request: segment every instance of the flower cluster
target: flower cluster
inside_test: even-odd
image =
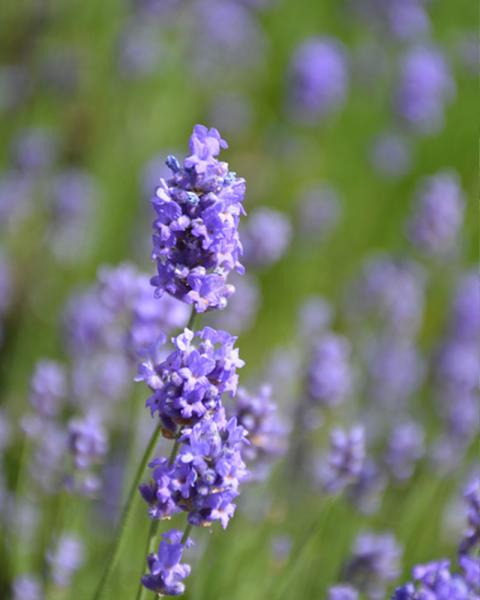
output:
[[[175,348],[163,361],[156,363],[151,359],[141,363],[137,380],[144,380],[154,393],[146,402],[153,415],[158,414],[166,435],[172,437],[180,426],[193,425],[209,413],[213,413],[221,407],[221,397],[223,393],[235,394],[238,382],[237,368],[241,368],[245,364],[239,357],[238,350],[234,346],[236,338],[224,331],[218,331],[210,327],[206,327],[196,333],[186,328],[183,333],[172,340]]]
[[[235,510],[233,501],[238,494],[239,483],[246,477],[246,468],[241,455],[242,446],[246,443],[246,430],[237,424],[234,418],[226,422],[221,411],[214,416],[204,418],[191,428],[185,428],[179,440],[181,446],[177,456],[172,463],[164,458],[155,459],[151,464],[152,472],[152,483],[141,485],[140,492],[149,505],[150,517],[157,519],[164,519],[179,511],[187,511],[189,524],[200,526],[205,526],[219,519],[224,529]]]
[[[182,541],[182,532],[177,530],[172,530],[162,535],[162,540],[159,545],[157,553],[149,555],[147,562],[150,573],[142,577],[142,582],[145,587],[159,595],[172,595],[174,596],[183,594],[185,587],[183,581],[190,573],[190,565],[180,562],[185,548],[191,547],[192,543],[190,539]]]
[[[227,145],[216,130],[196,125],[190,140],[190,154],[184,159],[182,167],[176,157],[168,156],[167,163],[173,175],[169,180],[162,179],[151,202],[157,215],[154,224],[152,257],[156,260],[158,274],[151,279],[159,297],[165,292],[189,304],[193,304],[198,312],[226,307],[227,300],[234,290],[227,282],[227,275],[234,270],[244,272],[240,260],[242,249],[238,234],[239,219],[244,212],[242,203],[245,191],[245,182],[228,169],[227,163],[218,161],[216,157]]]
[[[446,560],[439,561],[417,566],[413,569],[412,575],[415,583],[409,583],[397,589],[392,597],[392,600],[422,600],[426,598],[438,599],[443,598],[450,600],[467,600],[475,598],[473,588],[471,589],[468,583],[462,575],[457,573],[452,574],[450,568],[450,561]]]

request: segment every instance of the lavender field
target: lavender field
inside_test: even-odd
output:
[[[467,0],[107,0],[27,0],[3,3],[0,14],[0,600],[150,600],[177,595],[189,600],[480,600],[480,301],[478,211],[478,88],[480,57],[478,10]]]

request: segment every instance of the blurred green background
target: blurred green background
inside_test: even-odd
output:
[[[253,15],[264,40],[257,64],[240,74],[233,65],[218,74],[195,76],[189,55],[191,3],[186,0],[172,22],[158,32],[163,45],[158,67],[151,74],[136,78],[123,77],[118,68],[119,39],[132,10],[127,1],[60,0],[48,2],[5,2],[0,11],[0,60],[3,65],[20,63],[28,68],[36,89],[17,109],[1,115],[0,166],[8,168],[9,144],[22,129],[39,126],[51,128],[60,137],[60,166],[78,165],[89,170],[99,181],[101,191],[96,208],[95,238],[87,259],[73,265],[60,263],[45,250],[41,218],[6,243],[15,257],[20,292],[6,348],[1,357],[2,401],[15,418],[26,408],[30,373],[39,356],[63,357],[58,320],[67,296],[80,285],[93,282],[98,266],[133,259],[152,275],[155,267],[143,250],[150,233],[148,198],[141,188],[142,169],[151,156],[177,151],[181,156],[194,123],[217,126],[211,103],[226,93],[240,93],[249,103],[252,118],[243,129],[223,134],[230,144],[224,158],[247,182],[246,211],[260,204],[279,209],[298,221],[298,197],[307,184],[325,181],[335,186],[343,200],[343,220],[325,243],[305,242],[297,231],[285,257],[273,266],[258,273],[262,295],[260,311],[253,327],[239,337],[240,352],[247,364],[241,375],[244,380],[260,375],[275,348],[297,342],[297,310],[307,296],[319,293],[338,307],[347,285],[366,256],[378,250],[405,252],[404,227],[418,179],[447,167],[457,171],[469,202],[463,238],[465,265],[477,260],[477,207],[478,79],[461,67],[455,48],[464,35],[477,29],[478,6],[468,1],[432,0],[428,7],[433,29],[431,35],[450,57],[457,88],[456,100],[446,109],[446,125],[439,134],[415,138],[411,171],[397,181],[379,177],[372,168],[368,151],[373,138],[391,125],[391,93],[400,44],[373,32],[353,17],[341,1],[279,0]],[[453,554],[456,543],[441,532],[444,510],[465,473],[440,479],[425,464],[405,488],[389,488],[380,512],[370,518],[356,513],[346,501],[328,499],[301,487],[289,498],[290,483],[280,462],[269,483],[252,486],[228,530],[198,533],[200,551],[187,584],[186,599],[325,599],[326,589],[339,579],[342,564],[357,533],[364,528],[393,531],[405,547],[403,567],[406,576],[414,563]],[[385,74],[363,84],[352,67],[349,95],[344,107],[327,122],[302,125],[290,120],[286,106],[286,73],[294,48],[309,35],[333,35],[344,41],[352,57],[367,43],[379,43],[371,60],[386,61]],[[144,538],[148,525],[144,508],[139,500],[134,522],[106,598],[133,598],[144,559]],[[83,507],[77,507],[70,517],[86,535],[90,557],[64,598],[87,599],[99,576],[108,540]],[[426,316],[421,342],[427,350],[440,332],[450,291],[449,267],[437,263],[431,267]],[[78,83],[73,94],[56,93],[43,86],[41,72],[45,56],[69,51],[78,58]],[[282,560],[271,550],[277,536],[289,536],[292,551]],[[143,402],[143,391],[137,391],[139,407]]]

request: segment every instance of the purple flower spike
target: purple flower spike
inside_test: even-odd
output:
[[[420,184],[417,193],[416,210],[409,223],[408,234],[411,242],[418,249],[428,255],[435,256],[448,254],[455,248],[463,222],[465,203],[458,176],[452,172],[444,171],[426,179]]]
[[[469,485],[464,495],[467,505],[467,514],[468,528],[463,537],[459,548],[460,555],[464,555],[474,554],[474,549],[480,549],[480,478],[475,478]],[[480,561],[477,556],[478,566],[476,567],[480,569]],[[473,568],[469,562],[468,564],[469,568]],[[480,587],[480,578],[477,583]]]
[[[63,587],[68,587],[73,576],[83,564],[84,560],[84,546],[82,541],[72,534],[63,534],[56,544],[54,550],[47,553],[47,560],[51,570],[52,578],[56,585]]]
[[[242,240],[244,248],[245,258],[245,262],[252,265],[263,266],[269,266],[280,260],[287,250],[291,240],[292,232],[291,224],[287,217],[280,212],[266,207],[260,207],[252,211],[247,223],[242,231]]]
[[[355,543],[352,557],[346,566],[345,571],[347,580],[353,583],[370,600],[384,600],[386,585],[396,579],[400,572],[400,562],[402,550],[392,534],[376,534],[368,532],[359,535]]]
[[[326,333],[317,340],[313,346],[308,373],[308,393],[311,401],[324,407],[332,407],[341,404],[351,391],[352,383],[352,374],[349,362],[350,352],[350,345],[346,338],[332,333]]]
[[[13,600],[44,600],[44,593],[40,581],[34,576],[26,574],[15,577],[13,584]]]
[[[356,589],[351,586],[347,585],[338,585],[329,589],[328,596],[328,600],[358,600],[358,593]]]
[[[47,417],[53,417],[57,415],[66,399],[67,389],[66,375],[63,367],[58,362],[47,360],[38,361],[31,383],[30,401],[34,409],[40,416]]]
[[[172,465],[164,458],[155,459],[150,466],[152,470],[152,482],[140,486],[140,492],[149,506],[150,517],[156,519],[168,518],[180,510],[188,513],[188,520],[192,525],[205,526],[219,519],[225,529],[236,508],[233,501],[238,495],[239,484],[248,476],[242,457],[242,448],[246,441],[246,430],[237,424],[234,418],[226,422],[221,411],[214,417],[206,417],[191,428],[184,429],[180,440],[182,445],[175,461]]]
[[[69,433],[69,446],[74,458],[76,468],[81,469],[87,469],[94,464],[98,462],[106,455],[108,448],[108,442],[106,433],[96,416],[90,415],[84,418],[76,418],[71,420],[68,427]]]
[[[445,107],[454,97],[456,88],[447,64],[440,50],[432,46],[420,46],[411,48],[402,59],[400,77],[395,99],[396,112],[402,120],[411,128],[420,133],[433,133],[441,129],[443,125]]]
[[[178,530],[172,530],[163,534],[156,554],[150,554],[147,559],[147,562],[150,573],[142,577],[142,584],[148,589],[159,595],[168,595],[177,596],[183,594],[185,590],[184,579],[189,576],[191,569],[189,565],[181,562],[184,550],[192,545],[190,538],[183,544],[181,543],[182,537],[182,532]]]
[[[387,331],[402,337],[414,334],[420,325],[423,314],[425,287],[425,274],[420,265],[411,261],[396,259],[387,255],[381,255],[367,260],[363,267],[359,280],[350,292],[347,305],[352,316],[362,324],[369,318],[377,325],[385,327]]]
[[[227,163],[220,162],[215,158],[226,145],[217,130],[196,125],[190,140],[190,155],[186,157],[182,168],[174,157],[169,157],[166,162],[172,172],[172,177],[166,181],[162,179],[151,202],[157,215],[153,227],[153,257],[156,261],[158,274],[151,280],[158,296],[167,293],[189,304],[193,304],[198,312],[226,307],[228,297],[235,289],[227,283],[227,275],[234,270],[244,273],[240,260],[242,249],[238,234],[239,219],[244,212],[242,203],[245,191],[245,182],[228,169]]]
[[[391,599],[393,600],[476,600],[477,596],[474,589],[467,581],[462,574],[452,573],[450,569],[450,563],[447,559],[422,565],[419,565],[414,568],[412,573],[415,583],[409,583],[397,589]]]
[[[139,366],[138,380],[144,380],[154,393],[146,402],[153,415],[157,413],[168,436],[174,434],[179,425],[191,425],[197,422],[207,414],[215,412],[221,405],[221,397],[223,393],[235,394],[238,382],[237,368],[244,367],[244,362],[239,358],[238,349],[234,348],[236,338],[223,331],[207,327],[195,333],[188,329],[172,340],[176,349],[162,362],[156,364],[149,359]]]
[[[253,395],[243,388],[239,388],[236,399],[236,405],[233,412],[237,419],[239,425],[243,426],[248,433],[247,437],[250,443],[242,447],[242,453],[245,461],[254,465],[254,478],[261,478],[266,475],[267,470],[265,463],[270,459],[281,455],[286,451],[288,429],[277,413],[277,407],[271,398],[272,394],[271,385],[262,385]]]
[[[418,424],[414,422],[405,422],[395,426],[391,434],[385,458],[387,465],[396,479],[401,480],[406,480],[410,478],[414,471],[416,463],[424,454],[425,450],[425,435],[422,427]]]
[[[346,486],[355,482],[361,474],[364,464],[366,456],[364,429],[360,426],[356,426],[347,431],[338,428],[333,430],[330,435],[330,450],[326,464],[321,462],[319,468],[319,474],[320,480],[325,489],[330,492],[335,493],[342,491]]]
[[[339,108],[344,102],[348,86],[348,74],[345,49],[339,41],[333,38],[323,37],[313,37],[302,43],[296,50],[290,69],[290,100],[294,113],[303,120],[312,120],[325,117]]]

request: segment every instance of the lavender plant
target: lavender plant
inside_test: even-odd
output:
[[[235,346],[235,338],[225,331],[205,327],[199,330],[192,329],[198,313],[225,307],[234,289],[226,280],[233,269],[244,272],[240,260],[242,249],[238,234],[239,217],[244,211],[242,204],[246,184],[216,158],[226,143],[215,130],[197,124],[190,139],[190,153],[181,164],[174,156],[166,159],[173,176],[167,181],[161,180],[152,201],[157,217],[154,222],[153,253],[158,273],[151,281],[159,298],[167,294],[194,306],[189,323],[182,333],[172,339],[173,351],[162,358],[157,352],[158,344],[151,345],[146,357],[139,365],[138,380],[144,381],[153,392],[147,402],[157,426],[138,469],[120,526],[118,537],[95,597],[99,598],[117,558],[123,531],[130,512],[134,492],[148,462],[151,470],[151,482],[140,485],[140,492],[147,503],[152,521],[148,544],[148,565],[150,573],[142,578],[143,587],[164,595],[177,595],[185,590],[183,580],[190,573],[190,566],[180,562],[185,549],[190,545],[189,534],[192,526],[204,526],[219,520],[225,529],[234,512],[239,485],[247,474],[241,448],[246,442],[246,431],[233,417],[227,420],[222,402],[223,394],[236,395],[238,381],[237,369],[244,365]],[[187,512],[187,523],[184,534],[174,529],[165,535],[154,553],[158,522],[178,512]],[[170,457],[149,460],[160,433],[174,441]],[[142,598],[142,586],[137,595]],[[114,305],[118,294],[113,294]]]

